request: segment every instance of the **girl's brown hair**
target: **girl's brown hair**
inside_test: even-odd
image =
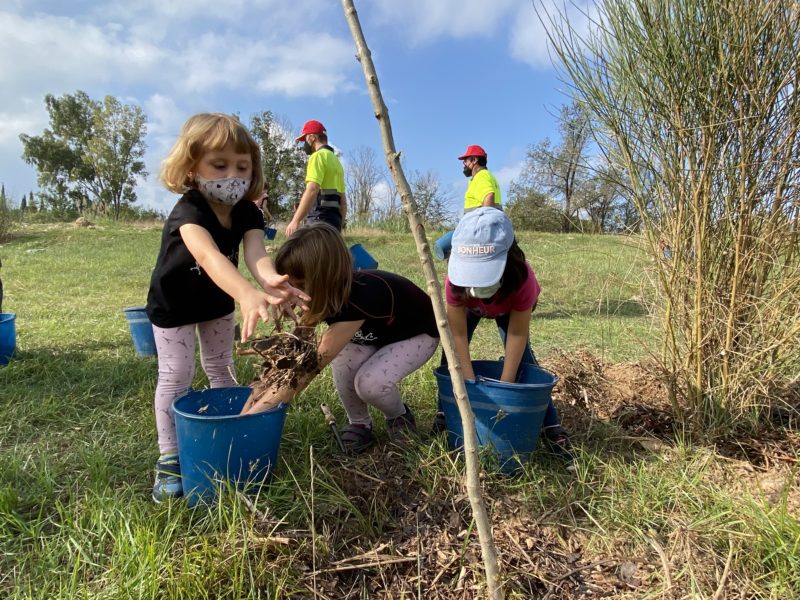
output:
[[[302,317],[302,323],[308,325],[315,324],[338,313],[349,299],[352,284],[353,270],[352,257],[340,233],[330,225],[321,222],[302,227],[294,232],[279,249],[274,258],[277,273],[289,275],[291,283],[304,291],[311,297],[310,308]]]
[[[182,194],[194,187],[194,182],[189,178],[189,173],[201,157],[211,151],[222,150],[228,143],[232,143],[237,153],[249,153],[252,159],[253,172],[250,187],[243,199],[255,200],[262,194],[264,183],[260,147],[245,127],[236,117],[220,113],[199,113],[189,118],[183,126],[177,140],[161,165],[160,178],[163,185],[171,192]]]

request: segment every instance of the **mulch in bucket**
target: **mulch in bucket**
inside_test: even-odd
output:
[[[536,448],[546,410],[551,398],[552,390],[557,381],[556,375],[535,365],[522,363],[518,381],[512,384],[499,381],[503,367],[503,361],[473,361],[473,367],[476,377],[475,382],[466,382],[467,393],[475,418],[479,446],[488,450],[496,455],[503,471],[513,472],[529,459],[530,455]],[[449,445],[453,450],[463,447],[463,429],[447,366],[434,369],[439,389],[439,398],[445,417]]]
[[[174,401],[173,406],[184,493],[189,505],[212,502],[216,496],[218,486],[232,485],[243,490],[268,481],[277,462],[287,407],[286,403],[262,412],[244,415],[239,414],[252,391],[251,387],[228,387],[189,392]]]

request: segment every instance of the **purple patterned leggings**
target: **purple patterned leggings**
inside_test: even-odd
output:
[[[351,424],[372,425],[368,409],[369,405],[376,407],[389,419],[402,415],[405,411],[402,398],[397,388],[399,381],[426,363],[438,346],[439,340],[426,334],[422,334],[411,338],[382,347],[348,343],[331,363],[335,385]]]
[[[177,449],[174,419],[171,408],[172,402],[189,388],[193,380],[195,372],[195,360],[196,330],[200,340],[201,364],[212,388],[233,386],[237,385],[233,363],[234,314],[232,313],[224,317],[209,321],[172,328],[159,328],[153,324],[153,328],[158,357],[158,381],[156,389],[154,405],[159,449],[161,454],[175,453]]]

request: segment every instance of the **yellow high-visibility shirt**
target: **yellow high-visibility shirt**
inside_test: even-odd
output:
[[[334,152],[326,148],[320,148],[311,155],[308,162],[306,176],[306,182],[312,181],[318,184],[323,191],[322,193],[335,191],[341,194],[345,193],[345,184],[343,167]]]
[[[483,198],[490,193],[494,192],[494,204],[498,207],[502,205],[500,188],[495,177],[486,169],[482,169],[470,179],[467,190],[465,194],[465,202],[464,206],[465,210],[471,210],[482,206]]]

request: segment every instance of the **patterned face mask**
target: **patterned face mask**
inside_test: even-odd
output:
[[[251,180],[239,178],[227,178],[215,180],[208,180],[196,174],[195,181],[198,189],[208,201],[216,201],[222,204],[233,206],[243,198],[250,186]]]

